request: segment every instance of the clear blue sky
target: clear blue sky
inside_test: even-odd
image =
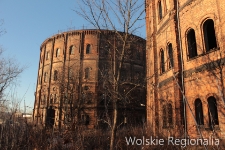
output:
[[[0,0],[0,19],[4,19],[4,23],[1,28],[5,29],[7,33],[1,36],[0,37],[0,44],[4,50],[4,55],[15,58],[18,63],[22,66],[27,66],[27,68],[20,76],[19,81],[19,85],[16,90],[18,99],[22,100],[22,105],[25,101],[27,106],[32,107],[26,109],[32,110],[34,102],[34,94],[36,87],[38,65],[39,63],[40,46],[43,41],[47,38],[55,34],[59,31],[65,31],[70,28],[81,29],[84,27],[89,28],[93,27],[73,11],[77,7],[76,0],[22,0]]]

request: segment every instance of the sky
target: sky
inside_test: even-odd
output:
[[[38,66],[39,62],[40,46],[44,40],[59,32],[66,31],[71,29],[75,29],[92,28],[91,24],[86,21],[81,17],[73,10],[77,8],[76,0],[56,0],[22,0],[18,1],[10,0],[0,0],[0,20],[2,19],[4,22],[0,29],[4,29],[6,32],[5,34],[0,36],[0,45],[4,51],[4,56],[12,58],[22,67],[26,68],[19,77],[16,88],[16,96],[19,102],[21,100],[21,108],[24,108],[24,102],[26,107],[26,111],[31,112],[33,108],[35,99],[34,94],[36,87]]]

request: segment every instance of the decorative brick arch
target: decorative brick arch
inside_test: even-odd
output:
[[[205,100],[204,98],[205,102],[207,102],[207,99],[212,96],[215,98],[218,103],[219,103],[220,98],[214,93],[209,93],[205,96]]]

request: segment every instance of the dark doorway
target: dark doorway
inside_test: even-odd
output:
[[[47,108],[47,113],[46,124],[48,127],[53,128],[55,119],[55,111],[51,106],[48,110]]]

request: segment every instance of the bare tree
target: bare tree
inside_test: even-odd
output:
[[[24,71],[25,67],[21,67],[16,61],[16,60],[12,58],[8,58],[3,55],[3,50],[1,46],[0,47],[0,121],[1,119],[0,128],[0,148],[9,148],[15,146],[15,142],[17,137],[16,133],[13,132],[16,127],[16,125],[11,125],[13,122],[15,118],[15,113],[18,112],[19,108],[20,100],[16,97],[16,93],[15,89],[19,75]],[[4,34],[5,30],[4,29],[0,29],[0,36]],[[4,20],[0,20],[0,28],[2,25]],[[5,144],[4,146],[2,145]]]
[[[144,8],[145,4],[137,0],[123,0],[125,1],[118,0],[112,1],[114,0],[103,0],[99,1],[91,0],[84,0],[78,1],[79,5],[79,8],[75,10],[76,12],[90,23],[102,33],[102,29],[113,30],[115,33],[115,40],[121,42],[120,46],[117,45],[112,41],[106,39],[106,42],[112,51],[110,51],[110,65],[109,63],[110,69],[109,74],[109,78],[104,78],[105,82],[107,83],[105,87],[106,87],[107,93],[109,93],[112,104],[113,119],[109,123],[111,127],[110,149],[113,150],[115,146],[115,141],[118,121],[118,105],[121,101],[125,102],[126,101],[130,91],[131,91],[135,88],[141,85],[132,83],[133,88],[126,90],[124,88],[126,84],[122,80],[124,63],[126,58],[129,54],[130,46],[133,43],[139,41],[136,39],[132,39],[130,35],[137,34],[139,29],[144,26],[144,22],[140,22],[140,20],[144,20],[144,16],[145,10]]]

